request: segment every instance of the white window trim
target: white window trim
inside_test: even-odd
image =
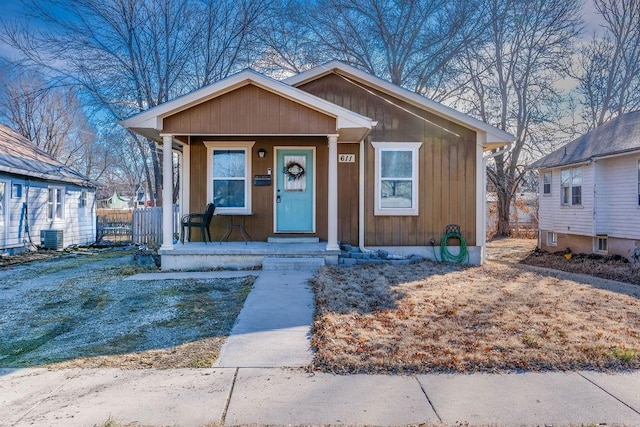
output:
[[[375,150],[375,180],[374,189],[375,193],[374,200],[374,215],[379,216],[415,216],[419,215],[419,152],[422,142],[372,142],[371,143]],[[381,208],[381,174],[381,151],[412,151],[412,208]]]
[[[548,172],[543,172],[542,183],[542,194],[547,197],[551,196],[552,192],[553,184],[553,173],[550,171],[546,171]],[[545,183],[544,178],[547,174],[550,178],[549,185],[549,192],[545,192]]]
[[[252,168],[252,148],[255,144],[255,141],[204,141],[204,144],[207,148],[207,203],[213,203],[213,150],[233,150],[242,149],[246,152],[245,163],[245,208],[216,207],[216,214],[252,214],[251,182]]]
[[[555,232],[547,231],[547,235],[546,237],[547,242],[547,246],[557,246],[557,233]]]
[[[66,194],[65,187],[61,186],[49,186],[47,193],[47,220],[50,222],[63,221],[65,218],[65,202]],[[58,217],[54,215],[52,218],[51,212],[49,206],[49,194],[51,190],[56,190],[61,193],[60,212],[60,216]]]
[[[608,254],[608,236],[603,235],[599,235],[594,238],[594,253],[603,254]],[[606,249],[604,250],[599,249],[599,242],[602,238],[606,243]]]

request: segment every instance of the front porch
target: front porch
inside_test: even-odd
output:
[[[316,268],[326,264],[337,264],[340,250],[328,250],[326,242],[306,243],[236,242],[212,242],[208,243],[198,242],[175,244],[169,249],[159,249],[162,270],[200,270],[224,268],[233,269],[262,268],[266,260],[270,263],[272,268],[281,268],[282,263],[286,263],[290,269],[303,266]]]

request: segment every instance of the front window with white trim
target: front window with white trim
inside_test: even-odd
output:
[[[597,236],[594,243],[594,248],[595,252],[600,253],[606,254],[608,251],[608,237],[606,236]]]
[[[216,211],[222,213],[235,213],[244,214],[251,213],[251,183],[250,179],[251,173],[251,148],[255,142],[204,142],[208,149],[208,171],[209,175],[208,186],[209,201],[213,202],[216,206]]]
[[[418,155],[421,142],[412,143],[408,142],[397,143],[387,142],[372,142],[375,152],[375,215],[418,215]]]
[[[557,246],[557,233],[553,232],[547,232],[547,246]]]
[[[48,190],[47,216],[49,221],[60,220],[64,218],[64,188],[60,187],[50,187]]]

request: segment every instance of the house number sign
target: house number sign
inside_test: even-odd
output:
[[[338,159],[339,163],[355,163],[355,154],[339,154]]]

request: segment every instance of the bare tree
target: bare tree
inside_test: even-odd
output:
[[[481,47],[474,46],[466,50],[463,64],[465,73],[458,99],[458,107],[466,109],[486,122],[515,135],[516,139],[510,151],[496,156],[495,161],[488,169],[488,179],[496,189],[498,197],[498,234],[504,236],[509,235],[509,207],[523,175],[524,166],[539,145],[553,137],[552,127],[559,119],[556,107],[561,99],[557,84],[567,73],[573,46],[573,40],[580,30],[580,0],[539,0],[528,2],[516,0],[484,0],[485,12],[489,20],[485,41]]]
[[[119,120],[168,100],[225,76],[242,67],[249,40],[248,33],[254,31],[262,0],[205,0],[189,2],[176,2],[164,0],[25,0],[31,17],[47,24],[42,31],[32,31],[27,24],[5,24],[3,41],[19,51],[21,64],[42,69],[49,75],[81,88],[97,107],[104,109],[115,119]],[[159,149],[154,142],[132,135],[144,168],[144,175],[152,194],[159,198],[161,194],[162,170]]]
[[[9,125],[40,148],[65,165],[69,165],[92,179],[99,179],[107,166],[108,152],[90,125],[84,110],[80,105],[76,91],[70,87],[57,87],[48,85],[40,76],[14,68],[6,70],[7,79],[0,83],[0,114]]]
[[[482,25],[482,16],[475,4],[466,1],[432,0],[401,1],[397,0],[330,0],[315,3],[308,24],[314,34],[311,42],[315,43],[320,56],[334,56],[368,72],[421,93],[427,93],[434,96],[453,70],[450,66],[455,58],[462,52],[463,47],[472,45]]]
[[[594,35],[590,43],[582,48],[574,76],[579,80],[578,88],[583,108],[583,118],[588,129],[592,129],[617,116],[640,108],[640,0],[594,0],[595,7],[604,20],[602,36]]]

